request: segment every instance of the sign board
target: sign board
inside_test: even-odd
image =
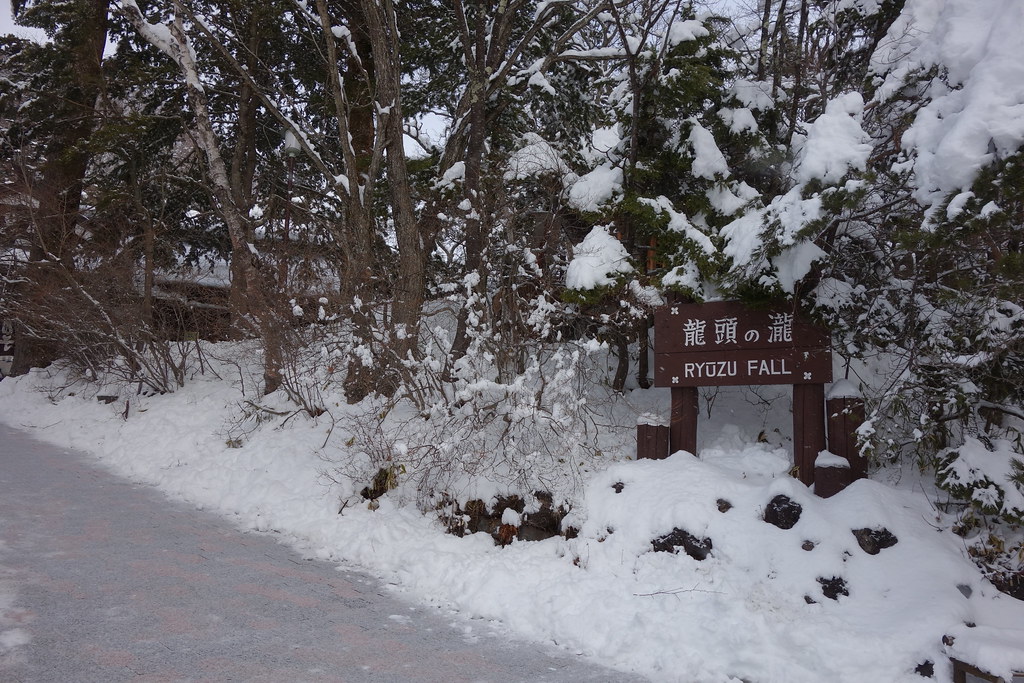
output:
[[[10,372],[13,361],[14,343],[14,332],[12,323],[8,320],[3,320],[0,324],[0,377],[7,376]]]
[[[669,428],[669,452],[682,450],[697,454],[698,386],[793,384],[793,438],[794,462],[801,481],[808,485],[813,484],[817,457],[826,447],[824,385],[832,380],[832,359],[829,333],[801,318],[791,309],[783,307],[765,310],[752,310],[737,302],[716,302],[704,304],[671,304],[655,311],[654,372],[655,386],[671,388],[671,418]],[[656,445],[643,450],[653,454],[662,448]]]
[[[705,304],[682,304],[666,306],[655,311],[654,384],[660,387],[684,387],[789,384],[824,384],[832,380],[832,361],[829,333],[786,310],[752,310],[737,302],[714,302]]]

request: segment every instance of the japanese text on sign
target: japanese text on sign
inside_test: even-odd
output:
[[[736,302],[715,302],[707,304],[685,304],[668,306],[655,312],[655,386],[704,386],[750,384],[817,383],[831,381],[831,358],[829,334],[825,331],[787,310],[751,310]]]
[[[753,343],[760,341],[763,330],[769,343],[787,343],[793,341],[793,313],[768,313],[769,323],[766,330],[749,327],[743,331],[742,338],[744,342]],[[712,319],[715,345],[738,344],[737,336],[739,321],[737,317],[723,317]],[[706,345],[705,331],[709,320],[689,318],[681,325],[684,336],[683,345],[687,347],[700,347]],[[678,315],[678,307],[671,308],[671,315]]]

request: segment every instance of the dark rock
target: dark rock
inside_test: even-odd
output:
[[[462,514],[457,501],[456,501],[446,494],[442,494],[441,499],[436,507],[439,521],[445,526],[447,532],[460,537],[465,537],[466,531],[467,517]],[[339,512],[340,515],[344,510],[345,504]]]
[[[821,576],[817,580],[822,587],[822,594],[826,597],[837,601],[839,595],[849,596],[848,589],[844,578],[838,577],[832,577],[827,579]]]
[[[805,594],[804,599],[807,604],[817,604],[817,601],[810,597],[811,596]]]
[[[541,506],[538,510],[523,515],[519,533],[519,540],[541,540],[562,535],[562,523],[568,512],[563,506],[554,507],[551,493],[539,491],[533,494]]]
[[[523,499],[515,494],[511,496],[497,496],[495,500],[495,504],[492,509],[492,514],[499,517],[503,514],[505,510],[510,508],[521,515],[525,508],[525,503]]]
[[[921,676],[930,678],[934,677],[934,662],[927,660],[920,664],[915,668],[915,672]]]
[[[542,540],[561,535],[571,539],[577,536],[579,530],[568,527],[563,533],[562,524],[569,511],[563,506],[554,507],[551,493],[537,491],[534,495],[540,507],[532,512],[525,512],[526,504],[522,497],[515,495],[497,497],[493,506],[489,510],[486,503],[479,499],[470,500],[463,506],[449,496],[444,496],[437,507],[439,520],[444,523],[449,532],[459,536],[472,533],[488,533],[501,545],[507,545],[511,540],[509,535],[515,530],[515,539],[526,541]],[[513,509],[520,517],[519,525],[502,525],[502,519],[506,509]]]
[[[508,507],[515,509],[516,505],[510,504],[510,499],[500,499],[494,507],[493,511],[489,511],[485,502],[479,499],[475,499],[467,502],[461,510],[456,507],[456,514],[468,516],[469,520],[465,524],[464,533],[486,533],[495,538],[496,542],[500,542],[498,534],[504,509]],[[521,509],[522,500],[515,497],[513,501],[518,501]]]
[[[851,531],[857,539],[858,543],[863,551],[871,555],[876,555],[883,549],[894,546],[899,540],[889,531],[884,527],[876,529],[863,528]]]
[[[999,572],[990,577],[993,584],[999,591],[1019,600],[1024,600],[1024,571],[1007,571],[1003,572]]]
[[[765,510],[764,517],[764,521],[774,525],[781,529],[790,529],[798,522],[802,512],[802,506],[784,495],[781,494],[774,497],[769,503]]]
[[[498,528],[493,536],[498,545],[503,547],[509,545],[517,537],[519,530],[516,526],[509,524],[501,524]]]
[[[687,555],[696,560],[701,561],[705,559],[714,547],[710,538],[699,538],[680,528],[674,528],[671,532],[652,541],[654,552],[674,552],[681,546]]]
[[[476,533],[481,532],[492,534],[496,531],[499,525],[488,513],[486,503],[478,498],[467,502],[463,509],[455,511],[470,517],[465,526],[466,533]]]
[[[729,511],[733,506],[729,501],[720,498],[716,501],[718,510],[723,513]]]
[[[528,526],[542,532],[547,532],[549,536],[559,535],[561,523],[565,515],[565,510],[561,508],[556,509],[546,504],[542,504],[542,507],[538,510],[521,515],[523,520],[522,524],[524,528]]]
[[[805,540],[800,547],[805,551],[812,551],[816,547],[815,543],[809,540]]]
[[[539,541],[551,538],[561,534],[548,531],[548,530],[525,524],[525,517],[523,524],[517,528],[518,532],[517,539],[524,541]]]
[[[961,592],[964,597],[969,599],[972,595],[973,591],[970,585],[964,584],[959,584],[955,587]]]
[[[623,482],[616,482],[612,487],[616,493],[620,493],[624,490],[624,486],[625,486]]]
[[[375,500],[397,486],[397,469],[393,466],[380,468],[374,476],[370,485],[365,487],[360,491],[360,495],[367,500]]]

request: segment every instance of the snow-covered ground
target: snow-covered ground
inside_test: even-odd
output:
[[[949,655],[956,655],[1004,676],[1024,666],[1024,603],[998,593],[967,558],[963,541],[948,530],[954,520],[937,509],[911,476],[897,486],[862,480],[831,499],[819,499],[788,475],[787,394],[769,402],[769,413],[750,405],[742,391],[722,392],[701,424],[700,458],[681,452],[664,461],[633,461],[627,438],[606,455],[607,465],[587,475],[570,520],[580,528],[579,537],[496,546],[489,535],[452,536],[435,519],[387,494],[374,511],[351,494],[367,483],[347,481],[334,465],[358,444],[336,427],[345,402],[330,405],[336,421],[290,413],[284,398],[263,403],[276,411],[240,441],[232,436],[244,403],[245,369],[228,363],[193,378],[174,395],[142,397],[125,390],[110,404],[96,401],[97,389],[45,371],[0,381],[0,419],[54,443],[86,450],[117,472],[233,519],[241,527],[275,532],[307,554],[365,568],[419,600],[502,622],[526,639],[553,643],[613,667],[667,681],[918,681],[917,666],[933,662],[935,680],[951,681]],[[639,412],[668,413],[667,391],[632,391],[614,411],[620,432],[629,432]],[[780,494],[803,507],[796,525],[786,530],[764,521],[766,507]],[[673,532],[690,534],[707,553],[703,561],[679,552],[655,552],[652,542]],[[863,528],[894,536],[869,555],[852,532]]]

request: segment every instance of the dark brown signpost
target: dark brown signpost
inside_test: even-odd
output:
[[[793,384],[794,458],[799,478],[807,485],[813,484],[815,459],[826,447],[824,384],[832,381],[832,358],[829,333],[787,309],[753,310],[737,302],[716,302],[704,304],[674,304],[655,310],[654,383],[656,387],[670,387],[673,392],[669,433],[670,451],[683,450],[696,453],[698,386],[719,386]]]
[[[14,336],[13,325],[11,321],[7,319],[0,321],[0,378],[2,378],[10,373],[11,367],[13,362],[14,348]]]

